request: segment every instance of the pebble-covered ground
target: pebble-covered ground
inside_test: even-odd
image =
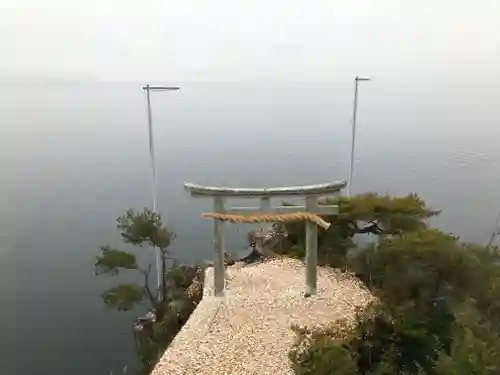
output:
[[[355,277],[344,277],[340,272],[326,268],[318,268],[318,294],[304,299],[305,281],[305,270],[302,262],[288,258],[275,258],[263,263],[246,265],[238,264],[227,268],[227,290],[224,298],[212,297],[213,268],[208,268],[206,272],[204,297],[184,327],[171,344],[152,373],[154,375],[209,375],[241,375],[245,374],[272,375],[292,374],[288,354],[295,341],[296,335],[290,326],[295,325],[310,328],[318,328],[330,326],[333,321],[353,319],[356,308],[364,306],[373,298]]]

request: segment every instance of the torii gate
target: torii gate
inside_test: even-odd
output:
[[[316,215],[338,215],[338,205],[317,205],[318,198],[327,195],[338,195],[346,185],[345,181],[334,182],[314,185],[287,187],[263,188],[236,188],[203,186],[190,183],[184,183],[185,189],[189,191],[192,197],[213,197],[213,212],[202,216],[214,218],[214,295],[220,297],[224,296],[225,282],[223,221],[248,222],[306,220],[306,246],[305,267],[306,295],[316,294],[317,274],[317,224],[328,229],[329,225]],[[225,208],[225,198],[260,198],[260,207],[237,207]],[[286,197],[305,197],[305,206],[283,206],[271,207],[271,197]]]

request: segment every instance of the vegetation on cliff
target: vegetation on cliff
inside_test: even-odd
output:
[[[133,272],[137,274],[136,282],[119,283],[102,292],[102,299],[106,306],[121,311],[131,310],[141,305],[143,312],[146,308],[148,313],[136,319],[133,325],[133,330],[138,358],[141,364],[138,374],[149,374],[159,358],[182,327],[202,297],[202,279],[203,271],[200,267],[183,265],[176,262],[169,255],[168,248],[175,237],[174,233],[168,230],[164,225],[160,216],[148,209],[141,211],[129,210],[117,220],[117,226],[125,243],[133,245],[140,249],[147,245],[147,251],[152,251],[152,246],[160,250],[160,258],[166,272],[162,275],[160,288],[155,289],[151,287],[150,278],[152,264],[140,264],[137,255],[131,252],[119,250],[109,246],[102,246],[100,253],[96,258],[95,266],[96,274],[100,275],[105,274],[113,276],[117,276],[125,272]]]
[[[419,196],[393,197],[368,194],[339,200],[340,216],[326,218],[334,224],[329,230],[320,232],[319,253],[321,263],[342,269],[359,277],[377,298],[378,302],[359,314],[356,327],[348,331],[298,332],[297,346],[289,353],[296,374],[305,375],[470,375],[495,375],[500,367],[500,256],[498,247],[474,245],[462,242],[456,237],[428,227],[427,219],[440,213],[429,208]],[[293,251],[286,252],[292,256],[302,256],[304,237],[303,225],[287,223],[287,229],[292,238]],[[373,239],[367,244],[356,247],[352,239],[356,234],[368,234]],[[321,203],[333,203],[331,198]]]
[[[333,224],[327,231],[319,229],[318,248],[320,264],[334,267],[359,278],[376,297],[377,302],[358,313],[357,323],[349,328],[334,321],[336,329],[314,332],[297,330],[297,344],[289,353],[296,375],[494,375],[500,366],[500,250],[493,245],[494,235],[487,246],[466,243],[454,236],[430,227],[427,220],[441,213],[431,208],[417,195],[398,197],[367,194],[348,198],[325,198],[320,204],[339,203],[339,215],[324,218]],[[139,374],[148,374],[168,345],[191,314],[202,295],[202,268],[177,264],[169,255],[168,248],[175,236],[164,227],[160,216],[146,209],[140,212],[130,210],[118,220],[118,228],[125,243],[140,247],[156,247],[160,250],[162,262],[168,266],[158,291],[150,286],[151,265],[140,261],[143,257],[104,245],[96,260],[96,273],[117,276],[125,272],[138,274],[135,282],[119,283],[102,293],[104,304],[117,310],[130,310],[140,304],[149,309],[149,313],[135,321],[133,328],[138,357],[142,365]],[[303,223],[286,223],[287,243],[274,251],[301,258],[304,254],[305,233]],[[367,236],[366,241],[359,241],[361,236]]]

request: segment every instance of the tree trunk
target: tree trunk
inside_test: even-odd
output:
[[[166,287],[166,254],[164,250],[162,250],[161,253],[161,270],[158,271],[162,273],[161,276],[161,289],[159,292],[161,296],[161,303],[165,303],[167,298]]]

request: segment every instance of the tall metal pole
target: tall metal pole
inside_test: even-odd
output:
[[[149,138],[150,158],[152,177],[152,183],[153,205],[153,210],[155,213],[157,212],[158,204],[156,192],[156,174],[155,163],[154,142],[153,137],[152,116],[150,96],[150,87],[149,83],[146,87],[147,106],[148,116],[148,132]]]
[[[357,112],[358,90],[358,83],[361,81],[369,81],[371,78],[365,78],[356,76],[354,80],[355,81],[354,94],[353,110],[352,117],[352,135],[351,150],[350,161],[348,181],[348,196],[351,197],[352,186],[352,182],[354,166],[355,143],[356,131],[356,122]]]
[[[154,140],[153,133],[152,114],[150,94],[150,91],[155,91],[178,90],[180,87],[152,86],[148,84],[142,88],[146,91],[148,119],[148,133],[149,139],[150,159],[152,178],[152,187],[153,209],[153,213],[158,213],[158,205],[156,181],[156,167],[155,163]],[[158,291],[161,290],[163,282],[163,276],[165,271],[161,257],[161,252],[159,248],[156,248],[156,262],[157,284]],[[158,292],[158,299],[162,300],[162,293]]]
[[[145,87],[147,103],[148,121],[148,132],[149,142],[150,160],[150,164],[152,176],[152,184],[153,212],[158,213],[157,189],[156,188],[156,171],[155,162],[154,141],[153,135],[152,116],[151,104],[150,95],[150,86],[148,83]],[[161,252],[159,248],[156,248],[156,264],[157,282],[158,298],[160,299],[162,293],[158,292],[161,290],[162,282],[162,272],[165,270],[161,270]]]

